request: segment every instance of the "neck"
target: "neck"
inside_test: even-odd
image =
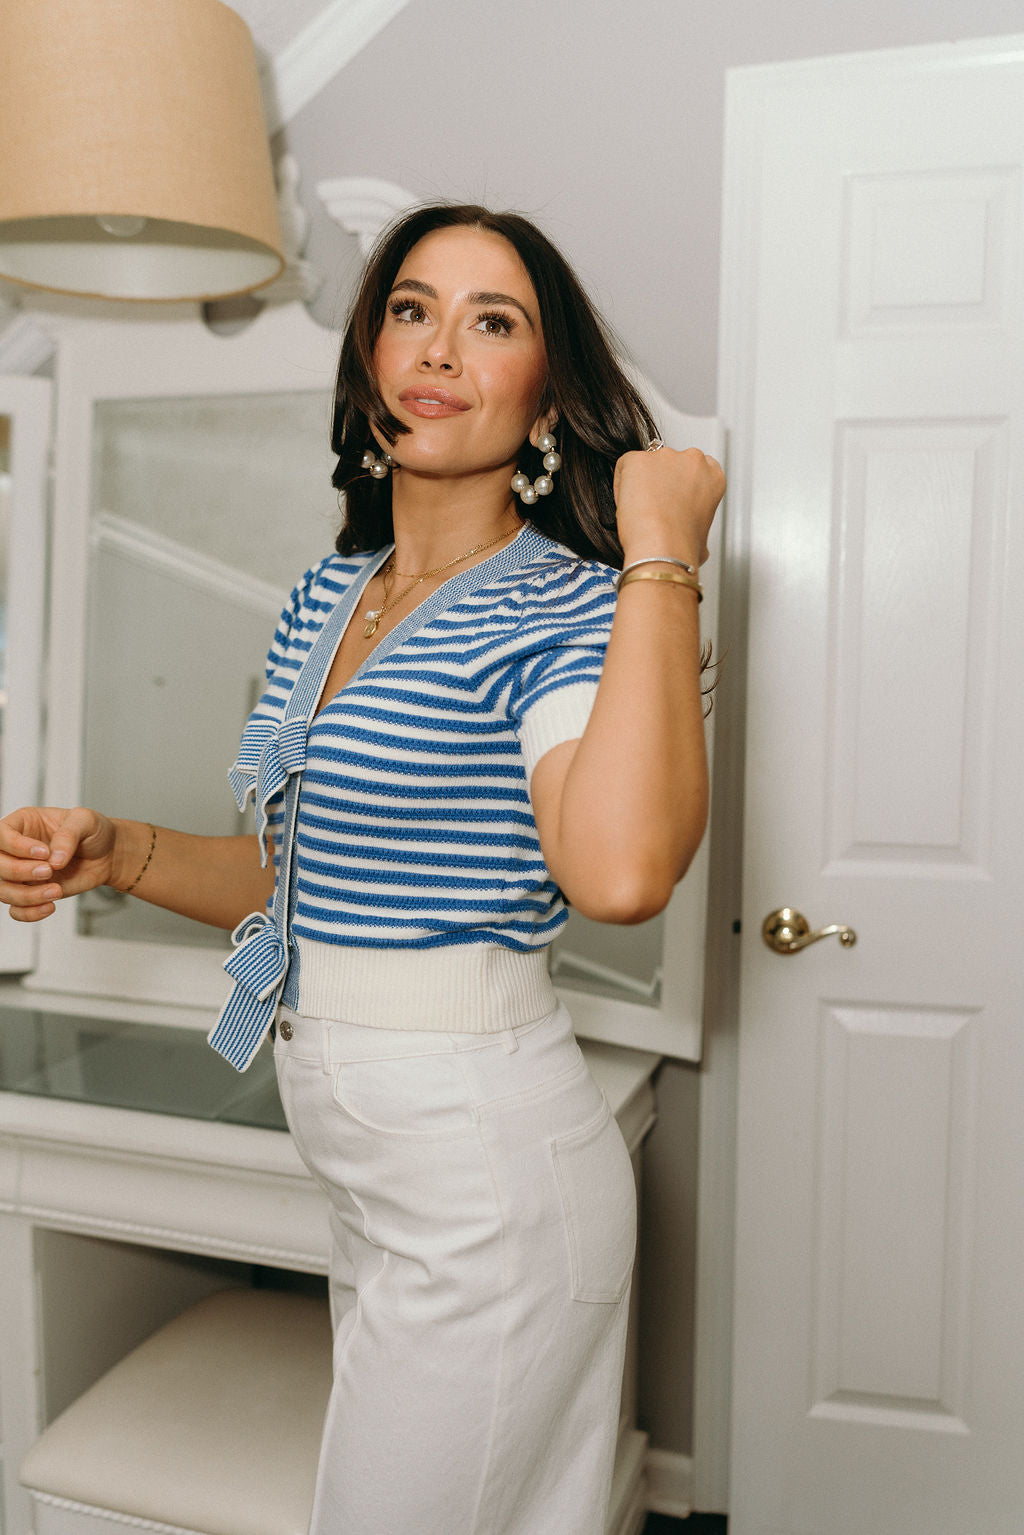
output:
[[[506,533],[510,539],[522,526],[515,497],[508,484],[512,472],[499,471],[441,481],[399,470],[393,477],[392,498],[396,568],[412,573],[427,570]]]

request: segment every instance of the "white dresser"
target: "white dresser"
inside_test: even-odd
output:
[[[0,1436],[3,1494],[0,1528],[4,1535],[31,1535],[29,1503],[16,1478],[21,1459],[46,1424],[144,1337],[203,1295],[232,1282],[316,1289],[329,1264],[326,1203],[300,1161],[284,1125],[268,1053],[242,1078],[212,1055],[198,1031],[0,1006],[0,1290],[4,1301],[0,1332]],[[586,1042],[583,1050],[621,1125],[639,1181],[642,1140],[654,1121],[653,1054]],[[635,1289],[609,1535],[634,1535],[644,1522],[644,1436],[636,1427],[636,1300]]]

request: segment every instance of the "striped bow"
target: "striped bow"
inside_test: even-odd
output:
[[[272,919],[263,912],[249,914],[231,934],[235,949],[223,967],[236,984],[207,1040],[213,1048],[240,1071],[244,1071],[252,1061],[274,1017],[288,966],[287,947]]]
[[[308,722],[303,718],[287,719],[279,726],[265,720],[251,721],[246,730],[238,758],[228,777],[239,809],[243,810],[250,794],[254,794],[257,813],[257,834],[260,844],[261,860],[265,866],[267,857],[265,836],[268,822],[267,809],[270,802],[285,786],[290,775],[303,772],[306,764]]]

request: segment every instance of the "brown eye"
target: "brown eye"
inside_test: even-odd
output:
[[[420,303],[410,300],[397,299],[392,301],[389,307],[392,316],[402,323],[420,323],[425,317],[425,311]]]
[[[502,312],[489,312],[479,316],[473,328],[486,335],[498,337],[510,335],[516,323],[511,316]]]

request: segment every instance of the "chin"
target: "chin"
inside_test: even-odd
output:
[[[473,474],[494,473],[494,466],[469,462],[464,454],[414,452],[408,454],[404,454],[400,462],[403,470],[410,474],[419,474],[430,477],[456,478]]]
[[[447,456],[423,454],[408,454],[399,462],[399,467],[408,474],[420,474],[428,476],[449,476],[464,473],[461,462],[452,462]]]

